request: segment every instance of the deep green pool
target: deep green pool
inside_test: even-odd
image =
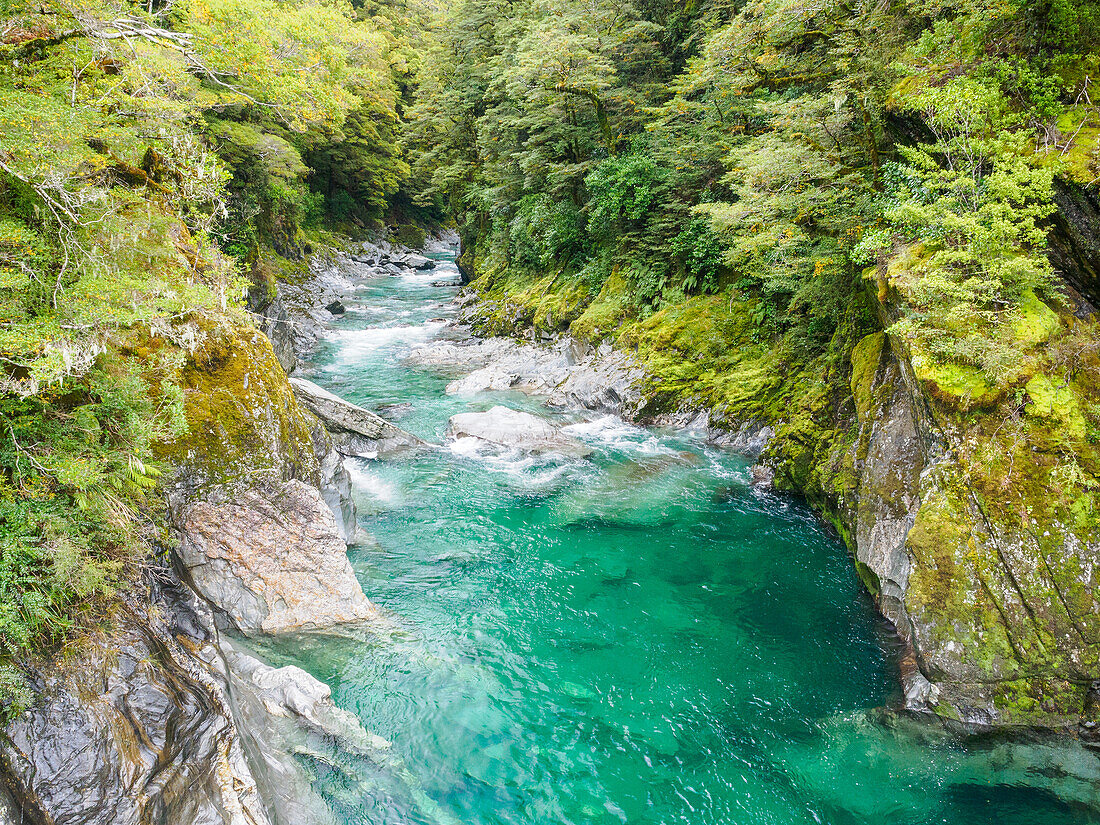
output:
[[[897,701],[890,638],[859,585],[845,551],[800,503],[751,490],[744,461],[687,435],[633,428],[615,420],[556,415],[522,396],[447,397],[447,376],[403,364],[408,348],[444,334],[454,288],[431,285],[456,274],[447,260],[434,273],[364,279],[307,371],[320,384],[369,407],[411,402],[411,409],[391,411],[401,425],[440,445],[449,415],[500,403],[530,409],[572,424],[571,431],[597,449],[590,462],[479,454],[462,445],[386,462],[357,461],[351,468],[366,542],[349,552],[367,595],[389,613],[396,627],[384,633],[288,640],[273,654],[301,665],[333,686],[335,700],[392,743],[391,753],[355,771],[313,769],[317,785],[346,823],[532,823],[683,823],[687,824],[928,823],[1023,825],[1094,822],[1100,779],[1096,757],[1078,747],[955,739],[930,725],[875,710]]]

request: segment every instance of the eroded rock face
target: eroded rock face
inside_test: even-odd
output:
[[[182,537],[177,554],[189,572],[197,591],[228,618],[243,634],[324,628],[338,623],[371,619],[377,615],[354,576],[334,515],[316,488],[294,480],[243,491],[221,501],[199,500],[184,507],[179,520]]]
[[[936,692],[919,668],[914,636],[905,601],[912,564],[905,542],[920,505],[920,480],[933,450],[913,396],[902,376],[900,363],[892,353],[884,333],[876,333],[859,342],[852,360],[863,367],[854,371],[851,384],[860,430],[855,459],[858,481],[854,510],[847,518],[853,525],[856,561],[865,583],[876,597],[882,614],[893,624],[906,647],[899,667],[907,704],[911,709],[927,709]]]
[[[0,734],[0,825],[39,823],[73,825],[335,825],[337,820],[325,799],[315,791],[301,759],[306,755],[325,765],[379,765],[391,760],[388,742],[367,732],[355,716],[334,706],[328,687],[297,667],[270,667],[215,631],[212,612],[169,569],[155,569],[151,599],[139,598],[104,637],[88,642],[61,665],[37,674],[38,701]]]
[[[1041,530],[1000,513],[989,493],[978,493],[958,456],[958,434],[941,424],[915,377],[884,333],[863,339],[853,352],[852,389],[860,425],[853,463],[859,482],[840,509],[853,534],[857,567],[886,617],[894,624],[907,648],[900,665],[908,706],[977,725],[1029,724],[1071,725],[1088,716],[1087,692],[1098,671],[1097,649],[1100,645],[1095,610],[1100,545],[1082,540],[1070,526],[1053,523]]]
[[[264,303],[261,310],[258,302],[254,306],[250,300],[250,309],[260,312],[260,328],[270,341],[275,355],[279,363],[288,374],[296,368],[298,360],[295,346],[294,325],[282,296],[277,295],[273,300]]]
[[[450,419],[448,435],[456,439],[472,437],[501,447],[512,448],[534,453],[551,453],[586,458],[593,450],[582,442],[563,433],[550,422],[530,414],[498,406],[488,411],[457,414]]]
[[[1074,291],[1078,293],[1084,305],[1078,308],[1082,318],[1090,312],[1100,311],[1100,194],[1095,186],[1085,187],[1057,177],[1054,181],[1054,199],[1058,209],[1053,218],[1053,227],[1049,237],[1048,253],[1053,265]]]
[[[315,790],[298,760],[307,755],[333,766],[349,760],[347,754],[387,755],[390,743],[380,737],[369,734],[354,715],[335,706],[329,687],[296,666],[271,667],[223,638],[220,647],[225,659],[230,693],[234,700],[235,719],[254,775],[269,809],[274,825],[335,825],[336,820],[325,801]]]
[[[39,674],[39,698],[35,705],[7,726],[0,741],[4,780],[22,811],[16,821],[51,823],[55,825],[146,825],[150,823],[188,823],[192,825],[271,825],[243,751],[217,665],[217,653],[194,604],[181,589],[162,603],[160,616],[135,612],[120,617],[109,638],[87,646],[60,668]]]

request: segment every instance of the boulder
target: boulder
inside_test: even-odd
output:
[[[526,344],[503,338],[491,338],[468,343],[437,341],[415,348],[406,359],[411,363],[469,373],[446,386],[449,395],[470,395],[485,391],[513,390],[546,397],[550,406],[580,408],[619,415],[628,419],[636,413],[641,401],[640,387],[643,371],[629,353],[603,348],[596,350],[572,338],[564,337],[547,345]]]
[[[339,300],[335,300],[327,304],[325,308],[333,315],[337,316],[345,313],[346,309],[343,303]]]
[[[404,263],[411,268],[420,271],[426,271],[434,269],[437,266],[435,261],[424,256],[415,253],[411,253],[405,256]]]
[[[299,402],[319,418],[332,435],[335,448],[346,456],[369,456],[395,448],[424,446],[424,441],[391,424],[372,412],[349,402],[309,381],[298,377],[290,377],[290,381]]]
[[[224,501],[199,500],[186,506],[179,520],[182,537],[177,553],[197,589],[232,625],[245,634],[271,633],[324,628],[341,623],[377,618],[377,611],[364,595],[352,569],[333,513],[316,487],[294,480],[239,492]]]
[[[586,444],[561,432],[559,428],[542,418],[501,406],[497,406],[486,412],[475,412],[459,414],[452,417],[449,422],[448,435],[455,439],[470,437],[502,447],[514,448],[533,453],[553,453],[584,458],[594,452]]]

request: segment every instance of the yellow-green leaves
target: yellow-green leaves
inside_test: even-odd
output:
[[[290,127],[299,130],[314,122],[339,124],[348,111],[360,102],[359,94],[393,104],[384,54],[385,39],[370,26],[355,22],[349,5],[336,2],[279,3],[272,0],[187,0],[184,13],[188,30],[194,34],[193,49],[207,71],[207,83],[218,91],[224,103],[252,103],[273,109]]]

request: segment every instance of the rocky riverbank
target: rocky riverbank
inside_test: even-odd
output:
[[[655,318],[620,336],[620,346],[561,331],[569,325],[549,311],[546,324],[515,295],[477,283],[459,296],[458,334],[413,349],[408,362],[454,375],[446,391],[457,396],[510,389],[541,397],[551,406],[609,413],[631,420],[690,427],[757,460],[755,482],[806,495],[845,537],[860,576],[906,648],[901,671],[907,706],[971,726],[1038,725],[1071,731],[1091,740],[1098,709],[1089,698],[1097,674],[1092,569],[1100,551],[1096,525],[1057,508],[1058,493],[1034,481],[1034,468],[1025,460],[1009,467],[996,488],[976,466],[975,439],[988,423],[996,438],[1006,429],[992,413],[965,423],[958,398],[922,373],[901,338],[866,328],[890,326],[889,284],[868,291],[867,303],[878,321],[854,320],[869,307],[853,307],[851,324],[837,331],[824,376],[783,373],[766,357],[744,367],[746,388],[758,388],[741,410],[692,394],[690,382],[670,393],[668,356],[680,352],[680,340],[710,321],[705,317]],[[1057,442],[1043,433],[1059,426],[1076,426],[1054,400],[1042,411],[1040,378],[1028,385],[1030,412],[1007,422],[1040,468],[1058,458]],[[1062,313],[1039,304],[1034,310],[1036,328],[1051,338],[1081,305],[1073,304]],[[669,350],[655,361],[647,339],[663,337]],[[553,293],[538,293],[539,307],[555,306]]]
[[[263,332],[239,327],[213,329],[183,369],[189,434],[161,447],[161,458],[175,469],[167,485],[169,536],[107,628],[30,675],[37,701],[5,727],[0,738],[0,824],[51,823],[122,825],[156,822],[232,825],[322,825],[336,821],[324,802],[312,792],[302,755],[333,762],[347,752],[371,760],[388,745],[332,704],[327,687],[296,667],[273,668],[243,650],[239,640],[358,627],[366,634],[381,621],[350,567],[345,548],[356,539],[356,516],[343,456],[419,446],[420,441],[373,414],[286,374],[311,350],[338,306],[330,306],[350,283],[339,271],[352,258],[342,253],[316,263],[312,277],[253,304]],[[363,244],[353,254],[371,253],[388,267],[427,267],[432,263],[421,255],[387,245]]]
[[[1058,472],[1073,472],[1058,441],[1082,429],[1078,392],[1054,388],[1040,372],[1028,385],[1017,407],[975,405],[969,390],[927,373],[900,337],[882,332],[898,316],[889,273],[880,273],[873,289],[854,303],[825,356],[809,366],[785,363],[746,335],[730,343],[734,351],[713,350],[717,319],[730,329],[750,329],[743,316],[752,308],[731,302],[718,306],[704,297],[606,336],[588,323],[619,299],[606,286],[593,303],[573,305],[550,288],[510,287],[506,278],[485,277],[463,295],[463,321],[489,337],[475,344],[437,345],[413,354],[415,361],[467,369],[447,390],[456,393],[509,388],[544,395],[551,404],[574,403],[644,421],[689,426],[758,460],[756,482],[807,496],[846,540],[861,578],[904,645],[901,670],[906,706],[975,728],[1032,725],[1065,730],[1091,741],[1100,709],[1092,698],[1100,671],[1095,565],[1100,556],[1100,533],[1087,488],[1058,488]],[[1081,302],[1053,308],[1037,302],[1028,321],[1039,337],[1030,346],[1051,346],[1064,329],[1076,329]],[[1080,332],[1082,371],[1096,369],[1096,355]],[[723,357],[735,365],[725,377],[708,366]]]

